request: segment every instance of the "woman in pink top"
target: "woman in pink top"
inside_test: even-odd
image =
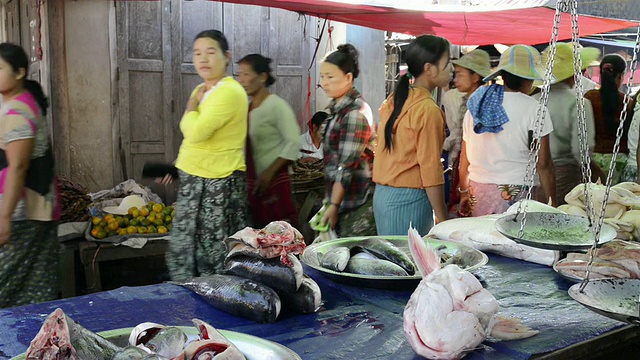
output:
[[[0,89],[3,99],[0,118],[0,307],[8,307],[52,300],[57,297],[57,236],[56,221],[60,218],[59,196],[56,184],[52,151],[48,135],[45,118],[48,102],[39,83],[27,79],[29,61],[25,51],[17,45],[2,43],[0,47]]]

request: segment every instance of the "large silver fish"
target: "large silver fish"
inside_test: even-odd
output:
[[[332,249],[323,254],[320,260],[320,263],[322,267],[335,271],[341,272],[345,270],[346,267],[351,255],[349,247],[340,246]]]
[[[26,352],[25,359],[58,359],[81,360],[87,359],[98,360],[111,360],[120,348],[102,337],[86,329],[69,317],[59,308],[58,308],[47,317],[40,330],[31,342]]]
[[[203,277],[198,277],[182,283],[176,282],[170,282],[187,288],[202,296],[208,303],[217,308],[230,314],[263,323],[269,323],[275,321],[280,312],[281,306],[280,298],[274,290],[267,286],[252,280],[230,275],[221,275],[220,274]]]
[[[345,270],[347,272],[356,274],[378,276],[408,276],[408,273],[401,267],[390,261],[382,259],[370,259],[353,256],[350,259]]]
[[[279,258],[269,259],[261,259],[242,255],[229,257],[225,261],[225,270],[227,274],[254,280],[277,290],[295,293],[299,288],[302,282],[303,270],[301,263],[294,255],[288,254],[287,256],[291,266],[283,264]]]
[[[387,260],[401,267],[409,275],[413,275],[415,272],[415,265],[409,256],[403,251],[390,242],[382,238],[372,237],[361,242],[353,248],[356,249],[360,249],[371,253],[381,259]]]

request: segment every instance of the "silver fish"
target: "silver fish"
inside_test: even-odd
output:
[[[177,327],[166,327],[161,330],[145,344],[148,349],[157,354],[169,358],[173,358],[179,355],[182,351],[188,339],[186,334],[182,330]]]
[[[349,261],[345,270],[351,273],[364,275],[385,276],[408,276],[407,272],[401,267],[391,261],[380,259],[374,259],[376,260],[352,257]]]
[[[373,237],[365,240],[359,243],[353,248],[359,248],[371,253],[381,259],[384,259],[392,262],[401,267],[409,275],[413,275],[415,272],[415,265],[409,256],[403,251],[390,242],[381,238]]]
[[[215,307],[230,314],[247,318],[262,323],[269,323],[275,321],[280,312],[281,306],[281,302],[279,297],[275,291],[269,287],[255,281],[231,275],[216,275],[194,278],[188,281],[182,283],[176,282],[170,282],[187,288],[202,296],[206,302]]]
[[[302,265],[298,259],[293,255],[289,254],[287,258],[293,265],[289,266],[282,263],[279,258],[267,259],[262,259],[246,256],[234,256],[225,260],[225,272],[230,275],[234,275],[259,282],[268,286],[275,290],[280,290],[290,292],[296,292],[302,283],[303,271]]]
[[[309,277],[305,275],[302,280],[302,284],[296,293],[292,293],[277,291],[284,305],[294,311],[300,313],[312,313],[318,311],[322,304],[322,299],[320,287]]]
[[[127,346],[116,353],[111,360],[142,360],[149,354],[145,351],[140,348],[133,346]]]
[[[200,335],[200,340],[189,343],[185,349],[185,359],[190,360],[196,358],[199,360],[205,359],[218,360],[246,360],[241,351],[215,328],[202,320],[196,319],[192,319],[193,323],[198,330]]]
[[[93,360],[110,360],[121,348],[98,335],[86,329],[65,314],[62,310],[58,308],[47,317],[40,330],[31,342],[29,347],[26,352],[25,359],[53,359],[62,358],[72,360],[92,359]]]
[[[322,256],[321,261],[321,266],[331,270],[340,272],[344,271],[350,258],[350,249],[346,247],[336,247],[328,251]]]

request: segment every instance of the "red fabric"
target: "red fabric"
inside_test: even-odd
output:
[[[547,7],[539,7],[510,10],[478,12],[430,12],[351,4],[334,1],[320,0],[233,0],[224,2],[272,7],[279,8],[337,21],[383,30],[415,35],[432,34],[444,37],[454,44],[463,45],[485,45],[498,43],[507,44],[540,44],[550,41],[555,10]],[[582,15],[579,19],[579,35],[584,36],[638,26],[636,22]],[[569,14],[562,14],[559,40],[571,39],[571,26]]]
[[[281,220],[287,220],[292,226],[297,227],[298,213],[292,193],[291,182],[287,166],[282,167],[274,177],[269,188],[262,195],[254,194],[254,189],[257,182],[257,177],[253,160],[250,140],[247,136],[246,147],[246,158],[248,189],[248,197],[250,213],[254,228],[263,228],[272,221]]]

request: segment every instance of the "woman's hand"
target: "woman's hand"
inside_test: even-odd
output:
[[[155,182],[163,185],[171,184],[172,183],[174,179],[173,178],[169,173],[162,178],[157,178],[156,177]]]
[[[337,223],[338,217],[338,206],[334,204],[331,204],[327,209],[321,221],[321,223],[324,227],[327,223],[329,224],[331,229],[335,229]]]
[[[187,107],[186,112],[195,111],[197,111],[198,106],[200,103],[206,91],[206,86],[203,84],[190,98],[187,104]]]
[[[11,232],[11,223],[10,218],[2,217],[0,217],[0,248],[1,248],[8,244]]]
[[[268,169],[262,173],[258,178],[253,192],[255,194],[263,194],[270,186],[274,176],[274,174]]]
[[[468,193],[462,193],[459,205],[458,214],[463,217],[466,217],[471,216],[473,208],[473,204]]]

